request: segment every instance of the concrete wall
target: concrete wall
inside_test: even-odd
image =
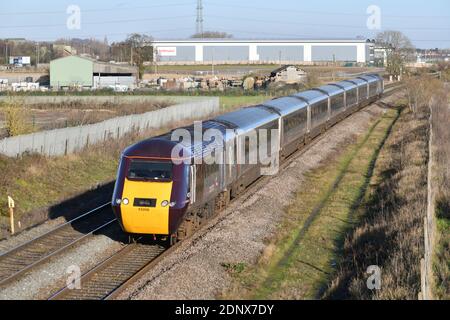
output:
[[[357,62],[357,46],[314,46],[314,44],[311,48],[312,60],[315,61],[335,61],[348,61]]]
[[[260,61],[275,61],[279,60],[284,61],[304,61],[304,46],[258,46],[257,49]],[[279,58],[281,53],[281,59]]]
[[[151,129],[158,129],[176,122],[200,117],[205,118],[220,110],[219,97],[214,98],[200,99],[195,102],[180,104],[172,106],[162,109],[146,113],[114,118],[98,123],[89,125],[44,131],[31,134],[7,138],[0,140],[0,153],[12,157],[21,156],[24,152],[37,153],[50,156],[58,156],[79,151],[86,147],[86,146],[119,138],[133,130],[141,131]]]
[[[44,104],[57,104],[66,102],[79,102],[83,104],[87,104],[92,103],[97,104],[102,103],[121,104],[134,103],[157,102],[166,102],[174,104],[186,103],[199,101],[206,98],[183,96],[163,96],[141,95],[94,96],[72,96],[69,95],[65,96],[25,96],[21,97],[7,96],[0,96],[0,102],[5,102],[13,100],[18,100],[25,105]]]
[[[249,46],[204,46],[203,51],[203,59],[205,62],[218,61],[238,61],[249,60]]]
[[[285,62],[300,63],[309,63],[329,61],[333,61],[333,53],[335,56],[335,60],[340,62],[351,61],[362,63],[366,63],[370,61],[370,56],[368,53],[369,44],[364,41],[356,40],[335,40],[331,41],[313,40],[309,41],[281,40],[266,41],[248,40],[237,40],[226,39],[222,40],[200,40],[158,41],[153,42],[155,47],[176,47],[177,51],[177,57],[157,57],[161,63],[179,62],[182,63],[210,63],[213,59],[213,51],[214,53],[214,61],[221,63],[269,62],[274,63],[279,62],[281,53],[281,60]]]
[[[158,56],[158,61],[195,61],[195,54],[196,49],[195,46],[188,46],[184,47],[182,46],[178,46],[180,47],[176,47],[177,51],[177,55],[175,56]]]

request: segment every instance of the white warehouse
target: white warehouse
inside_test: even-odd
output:
[[[364,40],[245,40],[223,39],[190,39],[188,40],[155,40],[153,44],[155,57],[155,61],[162,64],[175,64],[228,63],[288,63],[307,64],[329,62],[350,62],[362,64],[367,64],[373,62],[374,43]]]

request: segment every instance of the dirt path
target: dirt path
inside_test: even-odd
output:
[[[305,174],[320,165],[322,161],[338,153],[344,146],[355,142],[356,137],[366,132],[373,121],[383,113],[383,109],[373,105],[347,119],[327,132],[323,139],[297,158],[285,169],[251,195],[235,202],[217,218],[210,222],[208,226],[189,240],[182,244],[174,254],[168,257],[125,292],[120,295],[118,299],[214,299],[228,288],[231,283],[232,278],[224,266],[234,264],[254,264],[267,248],[265,240],[272,236],[283,217],[285,207],[292,202],[296,191],[305,179]],[[386,101],[393,101],[398,97],[394,96],[389,97]]]

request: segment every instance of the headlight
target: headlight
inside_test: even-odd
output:
[[[121,204],[122,200],[120,199],[116,199],[116,204],[119,204],[117,205]]]
[[[161,202],[161,206],[164,207],[168,206],[169,204],[170,203],[166,200],[165,200]]]
[[[124,205],[128,205],[129,201],[127,198],[124,198],[122,202]]]

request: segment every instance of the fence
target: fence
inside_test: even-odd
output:
[[[104,96],[100,95],[99,96],[87,95],[86,96],[80,95],[65,95],[57,96],[45,95],[43,96],[39,95],[35,96],[31,95],[27,95],[23,96],[0,96],[0,102],[6,102],[18,100],[25,105],[46,104],[56,104],[74,102],[78,102],[81,104],[100,104],[104,103],[117,104],[140,103],[155,102],[161,102],[184,103],[201,101],[202,97],[177,96],[161,95],[157,96],[147,95],[108,95]]]
[[[12,137],[0,140],[0,153],[12,157],[21,156],[24,152],[37,153],[52,156],[62,155],[72,153],[80,150],[87,146],[113,138],[120,138],[125,134],[133,130],[140,131],[150,129],[158,129],[171,123],[183,120],[192,119],[196,117],[207,117],[214,113],[219,111],[219,98],[209,98],[207,99],[200,99],[196,102],[184,103],[153,111],[142,114],[138,114],[115,118],[107,120],[94,124],[39,132],[31,134]]]
[[[421,291],[419,295],[419,300],[429,300],[433,299],[432,292],[432,281],[433,277],[432,262],[435,235],[435,199],[434,188],[432,187],[432,183],[435,179],[433,172],[434,165],[433,146],[433,114],[432,112],[434,100],[430,104],[430,113],[429,126],[430,133],[428,150],[429,150],[428,172],[427,191],[428,195],[427,202],[427,214],[424,218],[424,257],[420,260],[421,280]]]

